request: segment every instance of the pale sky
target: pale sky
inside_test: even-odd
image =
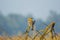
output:
[[[60,13],[60,0],[0,0],[0,12],[1,10],[3,14],[6,15],[10,13],[16,13],[21,14],[25,16],[31,13],[35,18],[41,18],[45,20],[46,20],[46,19],[49,15],[49,11],[51,10],[58,11],[56,12]]]

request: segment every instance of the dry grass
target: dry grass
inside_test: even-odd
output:
[[[0,36],[0,40],[25,40],[25,36],[18,36],[6,37]],[[54,38],[52,39],[54,40],[60,40],[60,37],[58,35],[57,38],[58,39]],[[39,38],[41,37],[37,36],[34,40],[41,40]],[[52,40],[50,37],[46,37],[46,40]],[[28,39],[26,40],[32,40],[32,38],[28,37]]]

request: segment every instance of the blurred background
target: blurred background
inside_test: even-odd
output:
[[[32,17],[36,21],[35,26],[36,26],[36,30],[41,30],[41,29],[44,29],[46,26],[45,24],[47,24],[47,25],[53,21],[56,22],[56,25],[55,25],[55,30],[57,33],[60,33],[59,29],[60,30],[60,0],[0,0],[0,35],[7,35],[8,34],[8,35],[19,35],[25,32],[27,26],[27,18]],[[41,24],[43,24],[42,26]],[[44,23],[46,23],[44,24]]]

